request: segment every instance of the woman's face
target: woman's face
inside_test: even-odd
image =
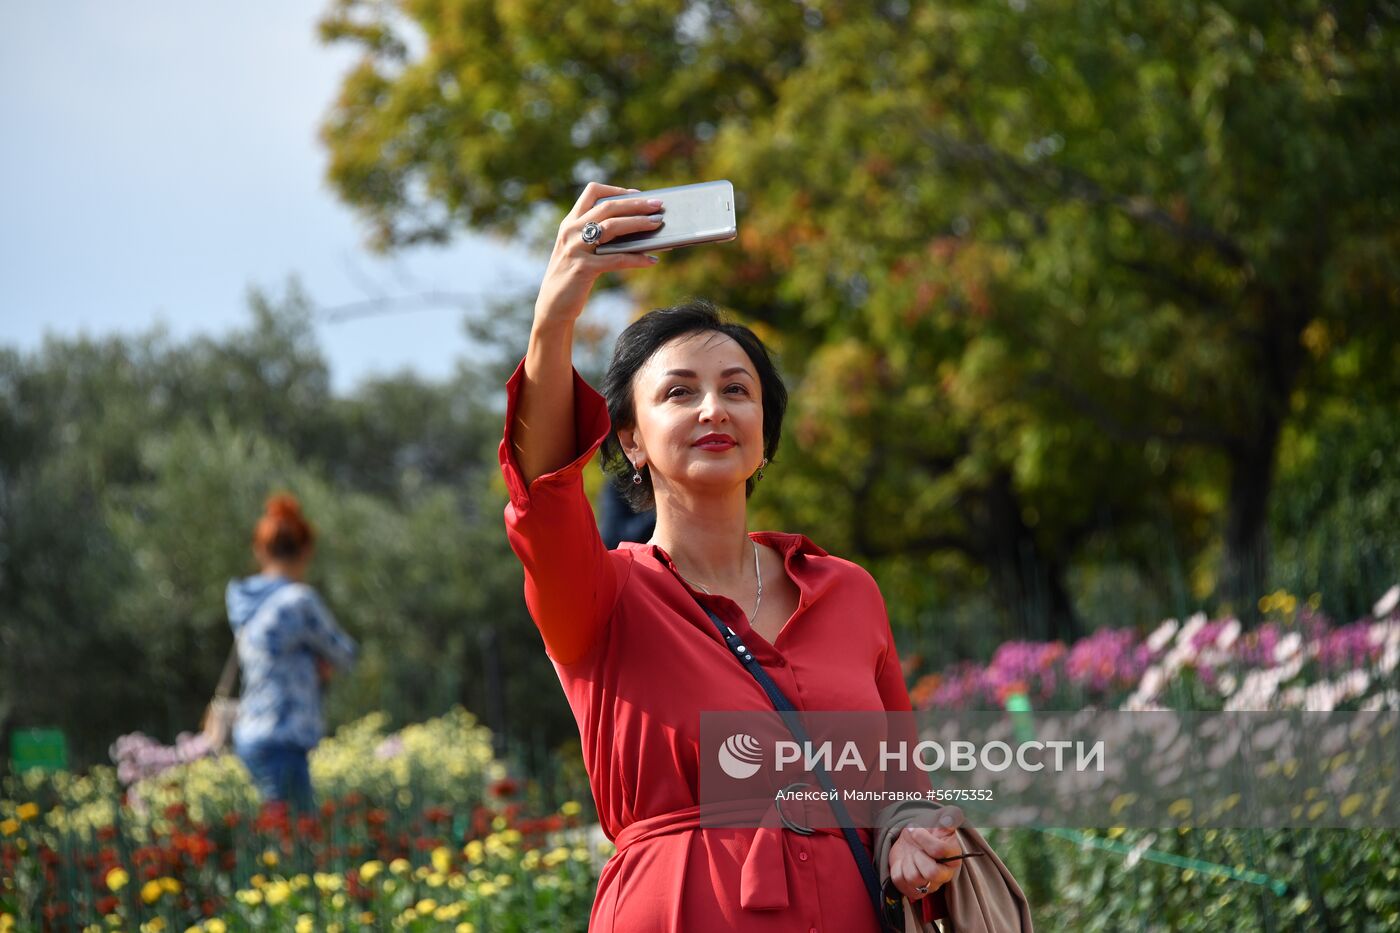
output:
[[[661,346],[637,372],[632,383],[636,427],[619,431],[619,439],[634,467],[650,466],[654,492],[661,497],[672,487],[707,488],[710,492],[742,485],[759,467],[764,455],[762,391],[755,366],[741,346],[727,335],[709,330],[679,337]],[[729,438],[715,443],[697,444],[712,434]]]

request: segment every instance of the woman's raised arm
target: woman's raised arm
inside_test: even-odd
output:
[[[534,320],[526,352],[524,379],[511,431],[514,453],[527,484],[542,475],[560,468],[574,458],[578,440],[574,435],[572,359],[574,326],[598,277],[607,272],[653,266],[655,258],[634,252],[598,256],[582,236],[586,224],[597,223],[600,243],[627,234],[661,226],[660,201],[625,199],[597,204],[599,198],[636,191],[591,182],[561,224],[536,304]]]
[[[605,400],[579,376],[572,366],[573,329],[597,277],[604,272],[652,265],[656,260],[640,254],[596,255],[592,245],[629,232],[657,228],[659,220],[642,212],[655,210],[657,205],[638,198],[596,204],[598,198],[627,190],[590,184],[561,226],[540,293],[525,359],[507,383],[506,431],[501,446],[501,464],[512,500],[506,510],[507,536],[525,571],[525,600],[552,658],[565,665],[582,660],[600,640],[622,586],[616,560],[607,553],[583,487],[582,470],[610,430]],[[592,242],[583,242],[582,233],[589,222],[598,225]]]

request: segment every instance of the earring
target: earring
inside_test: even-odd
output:
[[[643,481],[638,468],[634,467],[634,471],[631,482],[635,485],[641,485]]]
[[[764,477],[763,468],[770,461],[765,457],[762,461],[760,467],[755,476],[755,481],[759,481]]]

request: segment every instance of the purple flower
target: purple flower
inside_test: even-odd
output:
[[[1150,662],[1151,652],[1147,645],[1139,641],[1136,633],[1128,629],[1101,628],[1091,635],[1075,643],[1068,655],[1066,666],[1070,681],[1086,691],[1098,694],[1105,694],[1112,690],[1132,688],[1139,681]]]

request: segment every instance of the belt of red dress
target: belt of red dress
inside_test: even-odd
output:
[[[744,909],[757,910],[783,909],[789,906],[786,832],[772,799],[691,806],[634,821],[621,829],[614,841],[619,854],[632,845],[660,836],[705,829],[756,827],[741,869],[740,904]],[[839,827],[817,826],[813,822],[831,822],[831,810],[823,802],[785,801],[782,809],[789,819],[811,827],[815,832],[844,838]],[[857,828],[861,841],[869,849],[874,841],[871,829]]]

